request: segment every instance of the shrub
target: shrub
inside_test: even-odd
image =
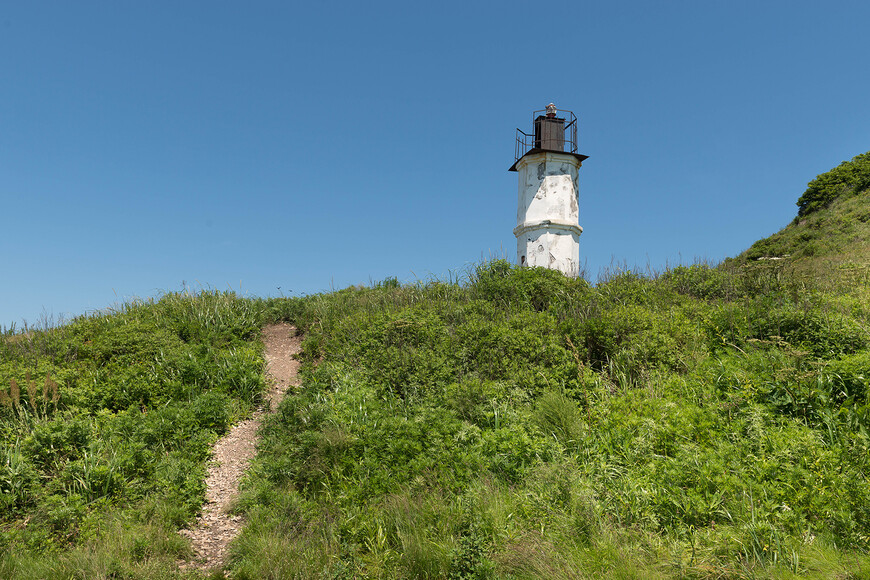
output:
[[[504,260],[495,260],[490,262],[486,262],[477,267],[472,275],[469,290],[472,297],[491,301],[502,307],[513,307],[530,308],[538,312],[546,310],[568,293],[586,288],[588,284],[582,278],[570,279],[558,271],[545,268],[524,268],[514,266]]]
[[[692,333],[682,314],[674,308],[667,312],[656,311],[641,305],[628,304],[613,307],[603,311],[596,317],[592,317],[578,324],[567,321],[561,326],[572,343],[582,347],[588,361],[598,370],[607,370],[612,361],[625,366],[627,371],[636,378],[646,370],[658,367],[680,369],[685,367]]]
[[[576,402],[562,394],[549,392],[543,395],[538,399],[534,417],[538,425],[544,433],[552,436],[562,445],[569,449],[577,449],[582,439],[584,426],[581,414]]]
[[[407,308],[395,314],[374,314],[363,312],[350,316],[341,323],[341,332],[347,334],[331,337],[332,341],[323,347],[331,354],[349,358],[359,365],[373,384],[383,385],[402,397],[410,396],[415,390],[431,392],[436,385],[445,385],[456,377],[456,351],[452,346],[447,326],[438,313],[422,306]]]
[[[649,278],[629,269],[618,269],[601,274],[596,288],[596,297],[605,309],[610,305],[626,305],[630,304],[651,306],[657,303],[670,302],[670,297],[663,287],[658,285],[656,280]]]
[[[298,327],[302,326],[302,318],[304,310],[304,298],[299,298],[282,297],[280,298],[269,298],[259,301],[260,317],[263,323],[272,323],[284,321],[292,323]]]
[[[29,437],[25,438],[22,444],[21,450],[31,461],[45,469],[50,469],[53,465],[62,464],[66,461],[79,459],[95,436],[92,421],[84,417],[67,414],[36,425]]]
[[[100,445],[93,445],[88,449],[84,450],[81,458],[68,463],[58,477],[66,495],[78,495],[90,502],[100,498],[115,496],[122,491],[126,482],[116,457],[102,449]]]
[[[188,522],[203,503],[204,467],[212,442],[241,414],[258,402],[263,386],[261,345],[253,341],[259,337],[259,306],[230,293],[168,294],[159,301],[137,302],[75,320],[63,327],[0,335],[0,524],[0,574],[4,577],[109,577],[166,577],[185,548],[174,530]],[[164,552],[144,529],[161,530],[159,543],[174,546],[158,574],[152,558]],[[113,536],[107,545],[107,528],[123,527],[123,541]],[[51,551],[51,567],[31,568],[31,564],[45,561]],[[114,551],[106,546],[115,542],[123,546]]]
[[[845,397],[850,397],[858,404],[870,404],[870,351],[865,350],[841,358],[830,363],[825,371],[831,374],[837,387],[842,390]]]
[[[499,402],[507,397],[507,389],[504,383],[484,380],[472,376],[459,383],[453,383],[447,387],[447,404],[451,406],[460,418],[482,428],[497,427],[499,407]]]
[[[721,298],[730,297],[733,293],[734,282],[732,276],[722,269],[712,268],[705,264],[697,264],[690,266],[678,266],[666,271],[661,277],[662,281],[671,284],[676,291],[682,294],[702,299]]]
[[[206,429],[211,431],[218,435],[225,433],[230,423],[230,401],[227,395],[217,392],[206,392],[194,399],[190,406],[190,411],[192,418],[196,425],[195,430],[202,430]]]
[[[549,314],[520,310],[507,319],[487,317],[470,317],[454,329],[456,344],[460,354],[459,368],[461,375],[476,375],[484,380],[509,381],[533,393],[551,387],[562,385],[576,375],[575,361],[564,345],[564,340],[557,331],[557,323]]]
[[[275,529],[257,545],[246,544],[239,571],[269,556],[269,571],[303,570],[298,574],[379,577],[576,577],[583,574],[605,577],[737,576],[777,577],[779,562],[811,554],[811,536],[860,548],[867,522],[867,422],[870,406],[840,393],[861,394],[864,300],[840,301],[811,292],[780,263],[679,268],[654,279],[623,271],[602,279],[597,287],[531,269],[519,270],[506,263],[489,263],[474,272],[467,283],[348,289],[306,299],[300,317],[309,325],[303,373],[305,388],[289,397],[266,427],[245,505],[252,522],[268,522]],[[305,499],[317,516],[265,515],[289,493]],[[821,364],[836,352],[842,367]],[[312,544],[311,517],[322,523]],[[766,548],[776,554],[752,559]]]
[[[743,304],[728,304],[717,307],[706,322],[708,335],[714,348],[721,345],[744,346],[747,340],[783,340],[792,345],[806,349],[818,357],[835,357],[856,352],[867,347],[870,336],[864,326],[852,317],[833,310],[826,311],[821,307],[813,307],[807,304],[802,305],[793,303],[787,298],[768,295],[753,299]]]
[[[9,446],[0,453],[0,515],[4,519],[14,514],[19,514],[24,509],[33,505],[35,494],[39,484],[39,473],[35,467],[21,451],[17,446]]]
[[[836,199],[862,191],[870,187],[870,152],[855,156],[852,160],[842,163],[837,167],[825,173],[821,174],[808,184],[808,188],[797,202],[799,208],[798,217],[802,217],[828,206]]]

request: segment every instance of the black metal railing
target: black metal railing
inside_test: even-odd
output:
[[[518,160],[532,149],[538,149],[576,153],[578,148],[577,128],[578,124],[576,115],[572,111],[558,110],[556,118],[549,118],[545,116],[546,110],[533,111],[533,126],[536,130],[531,134],[526,133],[520,129],[516,128],[515,160]],[[551,139],[543,142],[540,127],[541,122],[554,122],[563,121],[564,138],[557,141]]]

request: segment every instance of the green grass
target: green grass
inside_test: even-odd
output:
[[[835,200],[827,210],[814,212],[804,217],[798,218],[781,231],[767,238],[758,241],[739,257],[749,260],[757,260],[761,258],[790,258],[794,260],[801,258],[823,257],[828,260],[836,259],[839,267],[851,263],[858,267],[867,267],[867,243],[870,238],[870,188],[856,195]]]
[[[264,385],[261,325],[287,320],[305,332],[301,352],[303,388],[292,392],[262,427],[260,448],[235,509],[248,523],[233,545],[227,571],[234,579],[289,578],[529,578],[870,578],[870,254],[867,191],[843,189],[826,177],[809,188],[818,194],[794,224],[721,265],[680,266],[646,276],[622,268],[606,273],[595,285],[548,270],[515,268],[503,261],[484,262],[458,277],[400,285],[394,277],[372,285],[299,298],[245,299],[223,292],[172,293],[52,327],[3,330],[0,346],[0,578],[203,578],[203,573],[179,569],[191,547],[176,531],[191,522],[202,505],[204,468],[211,444],[260,402]]]
[[[157,301],[131,303],[116,310],[82,317],[55,328],[5,332],[0,342],[0,507],[0,578],[156,578],[176,576],[175,562],[189,553],[189,546],[175,531],[195,517],[203,500],[205,464],[212,443],[237,419],[250,413],[264,391],[262,345],[258,342],[262,311],[257,304],[227,293],[204,292],[195,295],[169,293]]]
[[[870,416],[868,316],[858,289],[816,284],[776,263],[755,267],[679,267],[652,278],[619,271],[594,286],[543,270],[516,269],[502,262],[483,264],[463,281],[352,289],[298,300],[293,321],[307,329],[303,350],[305,388],[287,399],[264,429],[264,440],[240,507],[253,521],[235,546],[231,568],[242,577],[521,578],[733,578],[860,577],[868,573],[870,494],[867,477]]]

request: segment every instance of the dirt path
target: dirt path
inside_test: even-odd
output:
[[[232,516],[225,513],[237,495],[239,482],[256,451],[256,435],[263,416],[275,410],[289,387],[297,384],[298,362],[291,357],[299,351],[301,339],[295,336],[295,329],[288,324],[277,324],[266,327],[263,331],[263,339],[265,346],[266,371],[270,386],[267,396],[268,406],[264,409],[258,409],[251,419],[240,422],[215,444],[213,459],[208,469],[206,499],[202,513],[193,529],[179,532],[190,539],[196,555],[193,561],[182,564],[182,567],[194,567],[206,570],[218,568],[224,565],[228,544],[241,530],[243,522],[239,516]]]

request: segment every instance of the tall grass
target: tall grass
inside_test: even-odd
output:
[[[189,546],[175,531],[193,520],[204,499],[205,464],[212,444],[233,421],[250,413],[260,401],[264,387],[262,347],[258,338],[264,311],[261,302],[240,298],[229,292],[168,293],[158,299],[136,301],[75,319],[59,326],[5,330],[0,340],[0,427],[0,578],[149,578],[197,576],[180,570],[176,562],[189,554]]]
[[[651,277],[616,270],[593,285],[542,270],[519,269],[497,262],[480,264],[463,281],[402,285],[392,282],[303,298],[283,306],[289,317],[306,331],[303,352],[305,389],[288,398],[265,429],[261,451],[241,506],[253,523],[235,548],[231,570],[253,578],[282,573],[299,577],[463,578],[792,577],[866,573],[868,544],[867,439],[866,392],[856,380],[865,367],[868,314],[845,288],[834,293],[777,264],[743,268],[700,265],[675,268]],[[289,516],[279,497],[287,496],[296,506]],[[818,554],[841,554],[837,562]]]

